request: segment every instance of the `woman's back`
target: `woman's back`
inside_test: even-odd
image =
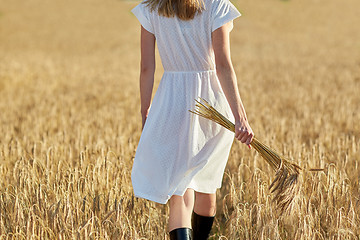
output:
[[[164,70],[166,71],[187,72],[198,71],[215,70],[215,65],[214,56],[212,48],[211,35],[212,31],[218,28],[228,21],[240,15],[237,11],[232,11],[236,8],[230,8],[229,2],[224,0],[206,0],[204,3],[205,10],[198,14],[191,20],[184,21],[176,17],[169,17],[160,16],[156,10],[152,11],[144,4],[138,5],[133,11],[135,15],[139,18],[143,27],[148,31],[155,35]]]

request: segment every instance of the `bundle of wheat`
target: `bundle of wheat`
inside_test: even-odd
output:
[[[299,187],[298,177],[301,169],[301,167],[291,162],[287,159],[283,157],[269,147],[262,143],[254,137],[250,145],[257,151],[276,172],[274,181],[271,184],[269,188],[274,195],[273,199],[276,204],[278,208],[282,212],[289,210],[296,195],[298,193]],[[191,111],[190,112],[213,121],[233,132],[235,132],[235,125],[229,120],[214,108],[204,99],[200,98],[200,100],[196,100],[195,110]]]

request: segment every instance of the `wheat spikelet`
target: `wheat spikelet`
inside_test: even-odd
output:
[[[257,151],[276,172],[274,181],[271,184],[269,188],[274,195],[273,200],[276,204],[278,209],[282,212],[289,210],[294,199],[299,189],[299,185],[298,178],[301,168],[297,165],[291,162],[264,144],[254,137],[250,145]],[[204,99],[200,98],[200,100],[196,100],[195,110],[191,111],[190,112],[213,121],[233,132],[235,132],[235,125],[229,120],[214,108]]]

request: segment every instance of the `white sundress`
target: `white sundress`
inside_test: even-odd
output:
[[[155,35],[164,73],[155,95],[139,142],[134,160],[131,176],[135,196],[143,198],[163,204],[167,202],[172,195],[183,195],[188,187],[203,193],[215,193],[217,188],[221,187],[224,171],[234,137],[233,133],[211,121],[188,112],[195,107],[195,100],[200,96],[233,121],[233,116],[216,74],[214,55],[212,47],[211,32],[240,16],[238,10],[227,0],[204,0],[205,9],[201,14],[197,14],[193,20],[183,21],[176,17],[170,18],[159,16],[157,11],[152,11],[142,3],[135,7],[132,11],[145,29]]]

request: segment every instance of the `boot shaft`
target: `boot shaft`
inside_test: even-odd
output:
[[[197,214],[194,212],[193,211],[192,219],[193,239],[196,240],[207,240],[209,236],[210,232],[212,228],[213,222],[215,217],[202,216]]]
[[[188,228],[178,228],[169,232],[170,238],[170,240],[192,240],[192,229]]]

